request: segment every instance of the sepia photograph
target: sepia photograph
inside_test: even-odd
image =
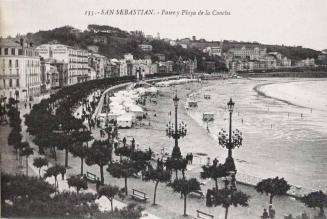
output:
[[[327,219],[327,0],[160,0],[0,0],[0,145],[1,193],[0,218],[48,219]]]

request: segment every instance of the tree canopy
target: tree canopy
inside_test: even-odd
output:
[[[315,191],[317,192],[312,192],[306,195],[300,199],[305,205],[311,208],[319,208],[320,210],[320,214],[321,216],[324,215],[324,207],[327,207],[327,195],[325,194],[321,191]]]

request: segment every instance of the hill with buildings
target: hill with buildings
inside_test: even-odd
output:
[[[227,52],[229,49],[245,47],[248,48],[258,47],[262,47],[267,48],[267,52],[277,52],[285,56],[294,61],[297,61],[302,60],[308,58],[312,58],[317,59],[321,52],[308,48],[304,48],[301,46],[293,46],[277,45],[261,44],[257,42],[245,42],[229,41],[225,40],[224,42],[223,40],[223,52]]]
[[[123,58],[125,54],[130,53],[136,58],[142,59],[150,57],[153,61],[158,61],[163,56],[165,60],[178,61],[179,59],[186,60],[197,60],[199,70],[204,70],[205,66],[205,62],[214,62],[217,70],[221,70],[225,68],[223,60],[219,57],[211,57],[202,51],[195,48],[183,48],[179,45],[173,46],[165,40],[153,38],[150,39],[145,37],[141,31],[135,31],[127,32],[114,27],[103,25],[88,25],[87,30],[82,31],[70,26],[66,26],[44,31],[39,31],[35,33],[29,33],[24,36],[17,36],[19,37],[23,37],[32,42],[37,46],[43,44],[51,42],[55,42],[83,49],[88,49],[89,46],[93,46],[97,47],[99,53],[109,58]],[[148,49],[141,47],[143,45],[150,45],[152,49]]]

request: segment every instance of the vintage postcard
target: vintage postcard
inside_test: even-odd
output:
[[[160,1],[146,0],[0,0],[0,134],[1,156],[1,218],[42,218],[183,219],[326,219],[327,201],[327,0],[164,0]]]

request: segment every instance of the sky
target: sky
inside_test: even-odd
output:
[[[156,35],[158,31],[161,37],[174,39],[194,36],[211,40],[221,40],[256,41],[261,43],[308,47],[318,50],[327,49],[327,0],[114,0],[0,0],[0,35],[4,37],[8,35],[14,36],[18,33],[24,34],[28,32],[35,32],[41,30],[47,30],[62,26],[69,25],[84,30],[88,24],[110,25],[127,31],[136,30],[141,30],[146,34]],[[86,16],[85,11],[98,11],[110,9],[149,9],[154,11],[155,15],[104,15]],[[183,10],[194,11],[197,15],[162,15],[162,10],[179,12]],[[212,15],[213,10],[220,11],[227,11],[231,15]],[[211,15],[198,15],[199,10],[211,12]]]

